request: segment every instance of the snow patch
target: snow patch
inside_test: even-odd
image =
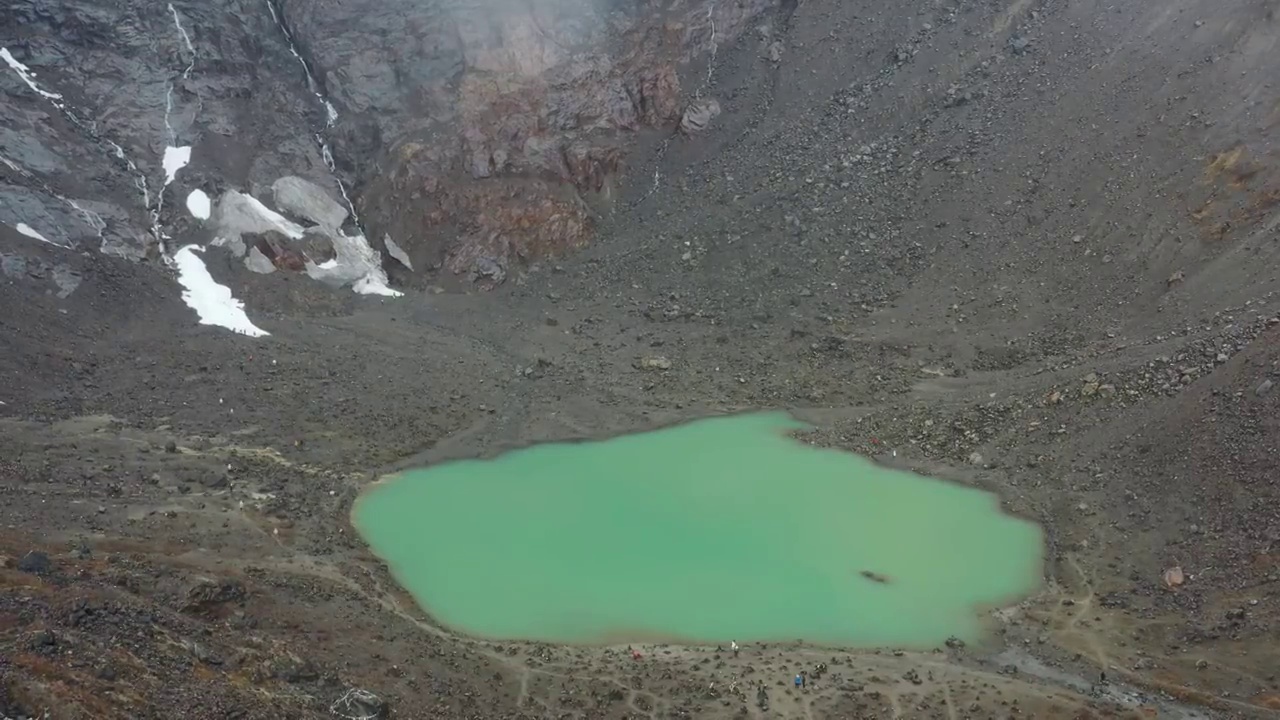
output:
[[[303,237],[304,229],[268,207],[252,195],[245,194],[244,196],[255,211],[267,221],[277,226],[280,232],[293,239],[299,239]]]
[[[189,194],[186,200],[186,205],[190,213],[195,217],[202,220],[207,220],[211,215],[211,201],[207,194],[202,190],[196,189]]]
[[[163,164],[166,174],[166,180],[165,185],[172,183],[178,171],[189,164],[191,155],[191,146],[173,147],[166,147],[163,159]]]
[[[386,284],[386,279],[380,279],[373,277],[371,273],[356,282],[353,286],[353,291],[358,294],[373,295],[378,295],[388,297],[400,297],[404,294],[391,288]]]
[[[382,266],[382,255],[372,248],[363,235],[347,235],[339,233],[331,236],[336,258],[321,264],[308,263],[307,274],[314,279],[341,285],[351,283],[352,290],[359,294],[398,297],[404,294],[389,287],[387,276]]]
[[[23,235],[55,246],[62,247],[61,245],[50,240],[28,225],[24,223],[18,223],[16,226],[17,231]]]
[[[196,253],[202,249],[195,245],[186,245],[172,257],[179,274],[178,281],[185,289],[182,295],[183,301],[196,312],[200,319],[200,324],[220,326],[251,337],[261,337],[270,334],[254,325],[245,314],[243,303],[233,297],[229,288],[219,284],[213,279],[201,257]]]
[[[26,66],[15,58],[6,47],[0,47],[0,59],[3,59],[21,78],[33,91],[46,98],[52,100],[58,100],[62,99],[62,95],[46,91],[39,87],[35,80],[35,74]]]

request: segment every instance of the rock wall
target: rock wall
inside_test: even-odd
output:
[[[283,6],[322,84],[338,106],[352,111],[350,124],[336,133],[335,146],[358,179],[360,209],[373,237],[392,236],[417,268],[492,279],[511,266],[588,243],[592,230],[592,205],[606,207],[616,196],[616,181],[635,133],[648,128],[670,133],[678,129],[687,99],[686,85],[697,87],[703,78],[682,79],[691,60],[740,34],[753,20],[777,5],[776,0],[677,2],[602,2],[598,0],[476,0],[434,3],[394,0],[358,11],[349,5],[284,0]],[[382,150],[372,155],[364,151],[375,137]],[[342,34],[327,29],[334,23],[347,27]]]
[[[172,3],[17,0],[6,11],[16,22],[0,27],[0,43],[31,76],[1,67],[0,197],[10,198],[0,223],[40,222],[42,234],[135,257],[155,256],[208,229],[184,212],[182,199],[195,188],[215,197],[230,189],[266,196],[277,177],[296,176],[349,203],[361,228],[379,246],[390,235],[417,272],[403,279],[424,279],[441,271],[498,282],[509,267],[580,246],[592,236],[592,207],[606,207],[615,197],[629,142],[641,130],[678,131],[689,93],[704,77],[689,77],[690,61],[736,36],[779,0],[529,0],[176,0]],[[173,169],[163,166],[167,151],[191,147],[189,164]]]

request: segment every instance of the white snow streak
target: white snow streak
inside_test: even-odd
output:
[[[326,113],[326,127],[332,127],[339,117],[336,109],[320,90],[319,84],[317,83],[309,65],[298,51],[291,33],[284,24],[276,9],[275,4],[272,0],[268,0],[267,5],[273,19],[284,35],[290,51],[303,67],[305,76],[310,90],[322,103],[325,107]]]
[[[77,201],[59,196],[62,199],[71,207],[81,214],[87,224],[94,228],[97,233],[97,237],[105,242],[104,234],[106,227],[106,223],[99,214],[80,205]]]
[[[186,205],[190,213],[195,217],[202,220],[207,220],[211,215],[211,201],[207,194],[202,190],[196,189],[189,194],[186,200]]]
[[[93,136],[97,137],[96,123],[82,121],[65,103],[61,94],[44,90],[35,82],[35,73],[13,56],[7,48],[0,46],[0,56],[21,78],[34,92],[46,99],[66,117],[72,124]],[[158,208],[152,210],[149,191],[145,175],[141,173],[134,162],[128,158],[120,145],[106,138],[102,139],[112,148],[116,157],[124,163],[129,171],[133,174],[135,187],[141,191],[144,200],[143,207],[151,212],[153,233],[159,240],[162,236],[159,229]],[[105,240],[103,234],[106,224],[98,215],[57,194],[52,193],[65,201],[82,214],[85,218],[98,232],[99,238]],[[19,169],[6,158],[4,163],[15,169]]]
[[[172,183],[178,171],[184,167],[190,162],[191,152],[191,146],[173,147],[166,147],[163,159],[163,164],[166,174],[166,178],[165,185]]]
[[[51,100],[62,100],[62,95],[46,91],[39,87],[35,80],[35,74],[31,72],[29,68],[15,58],[6,47],[0,47],[0,56],[22,79],[32,90],[44,97]]]
[[[134,162],[127,157],[122,147],[116,143],[108,140],[108,144],[112,146],[117,157],[124,162],[130,171],[134,174],[135,178],[134,185],[142,192],[144,200],[144,208],[150,208],[151,204],[150,202],[149,191],[145,175],[140,172]]]
[[[187,245],[180,249],[173,258],[179,274],[179,282],[185,289],[182,296],[183,301],[197,313],[202,324],[224,327],[238,333],[254,337],[265,336],[269,334],[252,323],[245,314],[243,303],[235,299],[228,288],[217,283],[209,273],[205,264],[197,253],[201,248],[195,245]]]
[[[196,53],[192,42],[190,36],[182,24],[178,13],[172,3],[168,3],[168,8],[172,15],[177,30],[181,39],[187,50],[191,55],[191,59],[183,74],[184,79],[188,76],[194,65]]]
[[[256,198],[251,195],[245,194],[244,196],[258,213],[267,221],[277,226],[281,233],[293,239],[302,239],[304,230],[300,225],[291,221],[269,208]]]
[[[106,243],[105,235],[106,223],[97,213],[82,206],[76,200],[70,199],[56,192],[46,183],[38,178],[14,161],[0,154],[0,162],[7,166],[26,180],[38,186],[46,192],[67,204],[81,215],[87,224],[95,230],[99,239]]]
[[[64,247],[63,246],[48,239],[28,225],[24,223],[18,223],[16,226],[17,231],[23,235],[46,243],[60,247]]]
[[[173,86],[171,82],[167,87],[166,92],[166,105],[164,115],[164,124],[171,145],[176,145],[177,141],[176,132],[173,128],[171,122],[171,117],[173,106]]]

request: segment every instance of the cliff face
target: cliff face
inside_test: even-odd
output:
[[[0,157],[0,224],[32,227],[48,240],[136,258],[172,253],[177,243],[209,241],[216,232],[183,207],[194,190],[216,199],[234,189],[271,201],[270,185],[284,175],[308,179],[355,211],[346,232],[363,230],[376,250],[403,249],[398,280],[411,283],[441,272],[498,283],[511,266],[583,245],[591,235],[593,213],[612,203],[628,144],[640,131],[674,132],[702,77],[698,58],[734,37],[774,6],[777,0],[675,2],[576,0],[438,0],[227,0],[168,3],[18,0],[0,34],[7,65],[0,74]]]

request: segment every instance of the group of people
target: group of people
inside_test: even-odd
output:
[[[794,676],[794,687],[798,690],[803,691],[807,689],[808,675],[807,671],[803,670]],[[757,703],[762,708],[767,707],[767,689],[762,681],[757,686]],[[736,640],[730,642],[730,650],[735,658],[739,656],[740,652],[740,647]],[[630,652],[633,660],[640,660],[643,656],[639,651],[628,646]],[[823,664],[818,667],[819,672],[824,671],[827,667]]]

